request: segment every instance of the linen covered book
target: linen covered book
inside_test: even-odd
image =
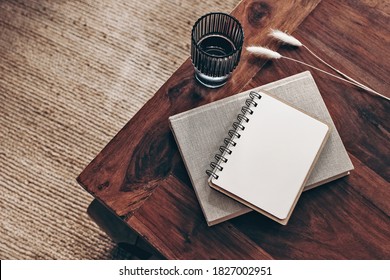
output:
[[[191,181],[208,225],[210,226],[251,211],[252,209],[209,187],[208,182],[209,177],[205,171],[210,168],[209,164],[214,160],[214,155],[221,145],[221,141],[226,137],[226,133],[231,129],[232,121],[237,117],[237,113],[241,108],[248,96],[248,91],[169,117],[170,124]],[[326,123],[331,127],[330,135],[306,183],[304,191],[349,174],[353,167],[344,146],[312,76],[308,71],[253,89],[255,91],[261,89],[267,90],[270,94],[295,106]]]
[[[232,126],[221,145],[220,152],[216,153],[216,161],[212,163],[213,170],[210,171],[209,185],[213,188],[257,211],[281,224],[285,225],[288,221],[312,169],[329,135],[329,129],[328,125],[281,101],[267,94],[262,90],[250,92],[249,97],[244,102],[241,110]]]

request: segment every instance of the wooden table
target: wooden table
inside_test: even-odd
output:
[[[389,121],[390,103],[384,99],[317,72],[312,72],[337,128],[355,167],[351,175],[312,190],[303,194],[287,226],[282,226],[259,214],[253,212],[212,227],[206,225],[188,176],[168,125],[169,116],[305,70],[304,66],[285,60],[266,62],[243,52],[241,61],[227,85],[215,90],[204,88],[195,81],[191,61],[187,60],[84,170],[76,180],[97,199],[95,206],[103,205],[107,206],[94,213],[94,206],[90,210],[91,215],[116,239],[126,243],[127,226],[142,237],[164,257],[172,259],[390,259],[390,160]],[[289,31],[329,62],[377,91],[389,96],[390,65],[388,52],[390,43],[389,24],[390,9],[386,1],[341,1],[329,0],[263,1],[243,0],[232,13],[243,24],[245,33],[245,45],[266,45],[274,49],[279,46],[265,35],[271,27]],[[316,65],[320,65],[306,50],[282,47],[278,50],[284,55],[300,59]],[[115,216],[116,222],[109,219],[110,215]]]

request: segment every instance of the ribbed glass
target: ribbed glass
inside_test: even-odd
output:
[[[242,27],[238,20],[228,14],[222,13],[210,13],[203,16],[197,20],[192,29],[191,56],[192,62],[198,73],[201,77],[216,78],[226,77],[232,72],[239,62],[244,39],[244,35]]]

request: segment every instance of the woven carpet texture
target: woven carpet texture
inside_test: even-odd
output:
[[[229,12],[238,4],[239,0],[163,0],[116,0],[73,0],[0,0],[0,241],[0,259],[109,259],[132,258],[129,254],[118,247],[87,216],[86,209],[93,198],[77,184],[75,179],[83,169],[157,90],[189,55],[191,27],[198,17],[208,12],[217,11]]]

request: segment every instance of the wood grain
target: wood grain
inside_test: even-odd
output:
[[[365,197],[361,196],[355,189],[365,185],[365,181],[360,179],[366,176],[366,171],[353,160],[356,169],[350,176],[322,186],[302,195],[288,225],[282,227],[259,215],[252,213],[232,221],[237,228],[251,238],[276,259],[385,259],[389,257],[390,249],[390,244],[389,240],[390,232],[389,216]],[[389,201],[389,192],[387,191],[384,200]],[[384,184],[379,186],[383,188]]]
[[[289,225],[282,229],[262,218],[252,214],[234,221],[235,225],[258,243],[275,258],[340,259],[385,259],[390,257],[389,219],[390,201],[389,167],[390,163],[390,136],[389,132],[390,102],[364,91],[318,72],[312,71],[314,77],[337,128],[355,166],[355,170],[347,177],[328,184],[304,194],[300,200]],[[331,1],[323,1],[293,35],[298,38],[323,58],[344,72],[388,96],[390,68],[390,59],[385,59],[386,43],[390,39],[387,28],[378,28],[388,21],[389,16],[378,10],[373,9],[359,3],[348,1],[335,2]],[[276,76],[283,77],[307,70],[307,67],[285,60],[269,62],[251,81],[246,87],[247,89],[273,81]],[[313,65],[320,65],[316,59],[303,49],[283,47],[279,51],[284,55],[305,61]],[[363,11],[368,11],[369,16],[362,16]],[[342,11],[344,16],[336,16]],[[334,15],[330,21],[329,14]],[[285,245],[282,249],[279,244]]]
[[[244,89],[249,89],[306,70],[303,66],[283,59],[267,64],[259,71],[265,61],[244,54],[240,64],[229,83],[221,89],[211,90],[200,87],[194,80],[191,63],[188,59],[155,95],[116,136],[79,176],[78,181],[90,192],[114,211],[129,225],[168,258],[245,258],[308,259],[386,259],[390,258],[389,179],[389,121],[390,104],[383,99],[344,83],[315,72],[313,74],[337,128],[356,168],[351,175],[303,194],[288,225],[283,227],[256,213],[248,214],[208,229],[203,220],[190,183],[167,123],[168,116],[236,93]],[[299,27],[294,34],[317,53],[343,71],[384,94],[388,94],[390,66],[386,48],[390,39],[387,26],[389,14],[381,0],[373,7],[371,1],[323,1],[315,8],[320,1],[242,1],[232,13],[243,23],[247,44],[258,44],[276,48],[277,44],[265,36],[269,27],[292,31]],[[305,50],[282,47],[280,53],[318,65],[317,61]],[[314,8],[313,13],[300,25],[302,21]]]
[[[126,222],[132,225],[133,229],[139,232],[145,233],[145,239],[156,246],[157,251],[164,252],[165,256],[170,259],[271,259],[271,256],[247,237],[228,223],[224,223],[213,227],[208,227],[204,220],[199,204],[197,202],[196,197],[192,189],[173,176],[169,176],[164,180],[159,185],[148,200],[148,202],[143,204],[134,215],[129,218]]]

